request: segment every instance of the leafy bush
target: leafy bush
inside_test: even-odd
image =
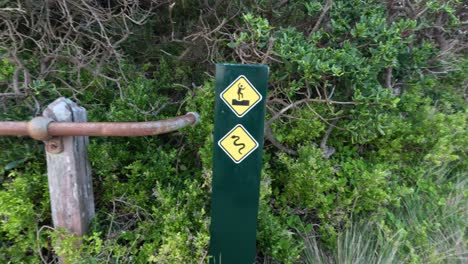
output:
[[[135,262],[184,263],[205,262],[208,256],[214,97],[213,62],[264,63],[270,66],[262,182],[257,238],[258,262],[289,263],[308,261],[321,263],[354,261],[390,263],[396,261],[419,263],[461,262],[466,252],[466,198],[463,175],[466,170],[466,81],[467,77],[466,38],[462,35],[463,5],[460,1],[397,1],[359,0],[230,1],[220,0],[215,2],[191,1],[162,2],[157,6],[147,6],[152,0],[127,8],[122,12],[134,12],[125,18],[116,16],[120,6],[97,6],[103,29],[92,23],[76,32],[88,34],[66,43],[74,48],[60,51],[66,60],[45,61],[40,58],[61,42],[42,37],[40,44],[51,49],[43,50],[34,45],[38,32],[26,41],[11,44],[8,31],[0,36],[0,120],[28,120],[58,96],[68,96],[88,109],[88,119],[94,121],[141,121],[162,119],[192,111],[200,112],[202,119],[200,125],[157,137],[123,138],[92,138],[88,151],[92,166],[97,213],[88,236],[79,239],[61,230],[52,229],[45,175],[44,156],[40,143],[17,137],[0,137],[0,258],[4,262],[53,262],[58,254],[73,263]],[[40,2],[23,6],[0,1],[1,28],[32,18],[44,11]],[[87,37],[104,32],[119,41],[111,42],[113,54],[101,54]],[[131,18],[135,22],[140,15],[144,22],[133,25],[119,23]],[[70,23],[89,21],[76,13]],[[22,23],[17,32],[29,32],[28,23]],[[111,59],[93,59],[93,51]],[[77,50],[89,53],[80,62]],[[74,62],[86,63],[85,68],[75,69]],[[304,234],[315,234],[314,238],[303,239]],[[21,47],[12,57],[13,47]],[[102,22],[108,11],[110,19]],[[77,243],[82,245],[75,255]],[[79,14],[89,14],[86,8]]]

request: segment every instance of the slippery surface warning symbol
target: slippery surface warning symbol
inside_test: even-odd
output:
[[[259,102],[261,101],[262,97],[261,95],[244,75],[240,75],[237,79],[228,86],[220,95],[221,98],[230,108],[238,117],[242,117],[250,110]]]
[[[241,162],[258,147],[258,143],[255,140],[242,125],[238,124],[222,138],[218,142],[218,144],[223,151],[236,163],[240,163]]]

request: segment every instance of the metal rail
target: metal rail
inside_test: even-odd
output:
[[[199,120],[199,115],[194,112],[190,112],[184,115],[160,121],[140,122],[54,122],[53,120],[43,117],[37,117],[28,122],[0,122],[0,136],[7,135],[16,135],[29,136],[38,140],[46,140],[58,136],[143,136],[163,134],[177,130],[186,126],[196,124]]]

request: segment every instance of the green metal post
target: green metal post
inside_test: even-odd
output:
[[[259,197],[260,176],[262,165],[265,107],[265,102],[268,78],[268,67],[263,65],[216,64],[216,90],[215,113],[213,177],[211,208],[211,222],[210,231],[211,235],[210,248],[210,264],[249,264],[254,263],[256,252],[256,233]]]

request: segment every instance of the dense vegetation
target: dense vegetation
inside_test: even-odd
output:
[[[467,259],[467,133],[466,96],[468,69],[466,54],[466,5],[457,0],[306,0],[120,1],[26,0],[0,1],[0,120],[28,120],[59,96],[69,97],[88,109],[88,121],[138,121],[162,119],[195,110],[202,115],[201,125],[163,136],[131,138],[92,138],[88,149],[92,166],[97,215],[79,253],[74,252],[74,237],[52,228],[43,145],[24,137],[0,137],[0,259],[2,263],[26,263],[53,262],[59,253],[73,263],[204,263],[207,258],[211,179],[214,82],[214,62],[268,63],[270,72],[257,244],[259,263],[461,263]]]

